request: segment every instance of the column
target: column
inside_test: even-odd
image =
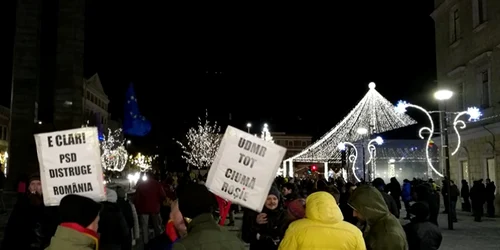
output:
[[[328,166],[328,162],[324,162],[323,165],[324,163],[324,176],[327,181],[329,179],[329,175],[328,173],[329,171]]]
[[[5,189],[13,189],[21,174],[32,174],[38,170],[35,141],[33,135],[35,131],[35,122],[37,111],[35,107],[37,100],[39,83],[40,67],[40,29],[41,21],[42,1],[38,0],[17,0],[16,23],[13,57],[12,92],[10,120],[9,152],[8,176],[7,183]]]
[[[56,77],[54,87],[54,125],[57,130],[67,129],[80,127],[83,123],[83,98],[84,94],[83,89],[83,70],[84,42],[85,0],[65,0],[59,2],[57,37],[56,72]]]

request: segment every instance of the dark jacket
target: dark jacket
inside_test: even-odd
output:
[[[102,202],[103,206],[102,210],[100,213],[99,227],[100,239],[100,250],[115,249],[120,249],[124,250],[131,249],[131,245],[132,241],[131,237],[130,230],[124,217],[119,207],[116,203],[106,202]]]
[[[408,202],[412,200],[411,187],[411,183],[407,182],[406,181],[403,185],[402,192],[402,200],[406,202]]]
[[[283,226],[287,224],[286,222],[285,213],[283,209],[279,207],[274,210],[270,210],[264,207],[263,211],[261,212],[267,214],[267,223],[261,225],[256,222],[256,214],[251,220],[252,225],[251,229],[250,250],[273,250],[278,249],[279,244],[283,238],[286,230]]]
[[[194,218],[187,226],[188,234],[186,237],[179,240],[174,244],[173,249],[176,250],[216,250],[225,249],[244,250],[246,249],[243,243],[232,233],[219,226],[211,214],[203,214]]]
[[[382,192],[371,186],[367,185],[362,185],[353,192],[350,198],[349,203],[353,208],[362,215],[365,220],[364,235],[365,242],[368,250],[407,250],[408,247],[405,233],[398,219],[390,213],[382,195]]]
[[[442,235],[440,229],[434,224],[428,221],[419,221],[411,220],[413,221],[406,225],[404,227],[409,247],[409,250],[436,250],[440,247],[442,240]]]
[[[49,245],[50,239],[54,234],[58,225],[57,207],[46,207],[43,203],[43,197],[30,194],[21,194],[10,216],[5,229],[3,242],[0,248],[3,249],[42,249]]]

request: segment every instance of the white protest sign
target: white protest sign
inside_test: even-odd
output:
[[[271,186],[274,180],[278,169],[286,152],[286,148],[280,146],[276,144],[262,140],[255,136],[228,125],[215,159],[208,174],[206,185],[209,190],[220,197],[253,210],[261,212]]]
[[[55,206],[59,205],[61,199],[68,194],[76,194],[88,197],[96,201],[106,201],[106,196],[104,187],[97,128],[93,127],[82,128],[48,133],[36,134],[35,137],[40,168],[40,172],[44,203],[47,206]]]

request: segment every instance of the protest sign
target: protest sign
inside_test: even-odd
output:
[[[261,211],[277,172],[277,168],[279,167],[287,149],[276,144],[262,140],[259,138],[228,125],[215,159],[208,174],[206,185],[211,192],[234,203],[259,212]]]
[[[106,201],[106,196],[104,187],[97,128],[93,127],[82,128],[48,133],[36,134],[35,137],[40,168],[40,172],[44,202],[45,206],[55,206],[59,205],[61,199],[68,194],[76,194],[88,197],[96,201]]]

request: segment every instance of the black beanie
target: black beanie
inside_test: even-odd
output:
[[[179,193],[178,198],[179,209],[183,216],[188,218],[193,219],[198,216],[205,213],[212,213],[213,209],[216,204],[215,196],[203,185],[194,183],[192,184],[187,184],[183,186]]]
[[[276,196],[279,201],[281,197],[281,193],[278,188],[274,187],[276,186],[271,186],[271,187],[269,191],[268,195],[272,195]]]
[[[59,211],[61,223],[76,223],[83,227],[87,227],[95,220],[99,213],[101,209],[101,205],[89,198],[82,196],[71,194],[64,196],[61,201],[59,207]]]

